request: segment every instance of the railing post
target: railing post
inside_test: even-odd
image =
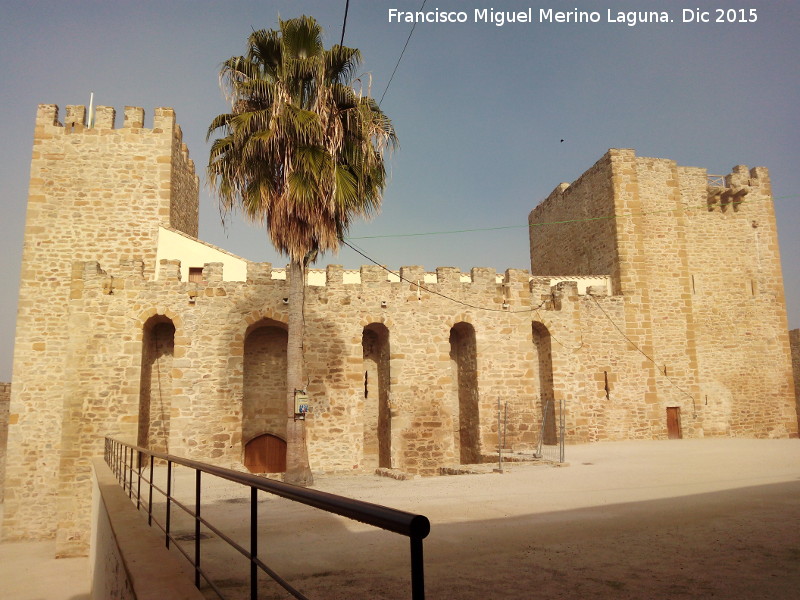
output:
[[[257,600],[258,594],[258,573],[256,561],[258,551],[257,534],[258,529],[257,522],[257,498],[258,490],[251,486],[250,527],[250,552],[251,556],[250,563],[250,596],[251,600]]]
[[[123,491],[127,491],[127,467],[128,453],[127,448],[122,449],[121,476]]]
[[[198,589],[200,586],[200,537],[201,485],[201,471],[196,468],[195,503],[195,585]]]
[[[141,491],[142,469],[142,453],[139,451],[137,451],[137,499],[136,504],[137,512],[140,508],[141,498]]]
[[[412,600],[424,600],[425,596],[424,575],[423,548],[423,544],[422,540],[415,537],[410,537],[411,557],[411,573],[412,595]]]
[[[564,438],[565,434],[565,401],[562,399],[560,402],[560,432],[559,430],[560,443],[559,448],[560,452],[559,456],[560,458],[559,462],[564,464],[565,460],[565,442]]]
[[[149,489],[148,500],[148,526],[151,526],[152,522],[152,500],[153,496],[154,474],[154,457],[151,453],[149,462],[150,464]]]
[[[171,512],[172,484],[172,462],[168,460],[167,463],[168,467],[167,474],[167,486],[166,509],[165,527],[166,547],[170,548],[170,534]]]
[[[132,498],[132,491],[133,471],[134,465],[133,467],[134,457],[134,451],[133,447],[130,447],[130,462],[128,466],[129,494],[129,499]]]

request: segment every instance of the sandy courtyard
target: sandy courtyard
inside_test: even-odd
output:
[[[455,476],[399,481],[371,476],[318,477],[316,488],[427,515],[433,527],[424,545],[427,598],[440,599],[514,599],[657,598],[794,599],[800,597],[800,440],[714,440],[608,443],[567,446],[568,467],[507,465],[504,474]],[[269,564],[311,598],[326,600],[410,598],[408,540],[279,499],[263,497],[259,503],[260,553]],[[204,516],[223,524],[225,533],[246,541],[247,494],[208,480],[203,486],[209,501]],[[213,536],[203,541],[203,563],[234,598],[247,597],[242,585],[246,566]],[[86,583],[77,581],[73,592],[67,584],[48,591],[36,589],[35,567],[29,566],[26,591],[0,595],[14,600],[80,598]],[[13,585],[15,574],[6,560],[19,544],[0,544],[0,579]],[[265,581],[262,598],[288,597]],[[193,490],[192,478],[178,473],[178,490]],[[175,531],[192,532],[191,524],[175,520]]]
[[[568,467],[506,465],[505,473],[427,478],[404,482],[370,476],[318,477],[316,488],[428,515],[433,527],[424,545],[427,598],[445,599],[542,598],[580,599],[589,598],[800,598],[800,440],[744,440],[728,439],[593,444],[567,447]],[[311,598],[332,599],[370,598],[381,599],[410,598],[407,539],[274,499],[264,499],[260,511],[264,533],[259,540],[268,562]],[[230,531],[244,539],[246,505],[236,505],[240,495],[224,493],[211,509],[231,525]],[[218,561],[223,580],[234,589],[238,576],[231,556]],[[270,592],[266,597],[283,598],[287,595]],[[280,523],[270,522],[270,515],[280,515]]]

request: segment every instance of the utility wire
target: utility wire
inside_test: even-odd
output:
[[[494,312],[501,312],[514,314],[521,313],[531,313],[535,312],[538,317],[540,322],[544,325],[545,320],[539,311],[546,303],[548,299],[545,299],[538,305],[529,309],[516,310],[496,309],[477,306],[461,301],[446,295],[427,288],[416,282],[407,279],[403,277],[398,273],[391,270],[371,258],[367,254],[346,241],[342,239],[342,243],[354,251],[374,264],[380,267],[404,281],[413,285],[421,290],[441,297],[458,304],[479,310]],[[567,350],[574,351],[580,350],[584,345],[582,330],[580,344],[576,347],[572,347],[568,346],[562,342],[552,333],[551,328],[545,325],[551,338]]]
[[[378,103],[379,107],[381,105],[384,98],[387,92],[401,61],[416,26],[416,21],[413,25],[403,48],[388,82]],[[423,10],[427,0],[423,0],[422,4],[419,10],[420,13]]]
[[[587,291],[587,295],[591,297],[597,307],[625,340],[633,346],[633,348],[655,365],[656,371],[667,379],[671,385],[686,396],[692,400],[693,416],[697,417],[696,405],[694,396],[676,384],[666,373],[661,371],[657,362],[627,336],[602,307],[595,297]]]
[[[489,308],[470,304],[425,287],[419,283],[408,279],[404,277],[398,272],[392,271],[384,265],[379,263],[370,257],[364,252],[345,240],[340,242],[375,265],[380,267],[389,273],[425,292],[441,297],[458,304],[474,309],[492,312],[512,313],[528,313],[536,311],[547,303],[544,299],[538,306],[527,309],[519,310],[512,310]]]
[[[523,225],[515,225],[481,228],[471,228],[467,229],[424,232],[391,234],[351,237],[345,239],[350,240],[379,239],[385,238],[416,237],[492,231],[498,231],[512,229],[531,228],[553,225],[558,225],[616,219],[630,218],[637,216],[644,216],[674,212],[674,208],[659,210],[635,212],[601,216],[536,223]],[[698,209],[705,210],[708,206],[698,206],[694,207],[686,206],[684,210]],[[795,198],[799,195],[792,195],[773,198],[778,199]],[[745,200],[741,204],[749,202]]]
[[[346,4],[345,9],[343,21],[341,38],[340,45],[341,46],[343,46],[344,39],[347,19],[349,6],[349,0],[346,0]]]

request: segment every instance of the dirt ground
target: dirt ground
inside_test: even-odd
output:
[[[593,444],[566,447],[567,467],[506,464],[504,472],[398,481],[374,476],[318,476],[315,488],[426,515],[433,526],[424,543],[427,599],[595,599],[658,598],[793,599],[800,597],[800,440],[717,439]],[[325,600],[410,598],[409,545],[405,538],[264,495],[259,499],[259,556],[310,598]],[[205,478],[202,486],[209,503],[203,507],[204,516],[219,524],[225,533],[247,545],[247,493],[230,488],[227,483]],[[236,598],[248,597],[244,585],[247,567],[242,558],[225,549],[218,536],[207,532],[201,561],[225,592]],[[87,583],[76,580],[74,592],[65,581],[48,593],[28,586],[26,594],[7,594],[0,583],[0,599],[81,598]],[[0,582],[15,576],[5,558],[20,544],[0,544]],[[195,482],[189,474],[177,472],[177,489],[189,496]],[[274,583],[264,582],[261,598],[288,598]],[[174,530],[191,536],[193,525],[175,517]],[[53,568],[44,560],[33,571]],[[37,577],[28,572],[28,581],[35,584]]]
[[[433,525],[424,545],[427,598],[446,599],[542,598],[553,599],[695,598],[790,599],[800,598],[800,441],[724,439],[589,444],[567,447],[568,466],[505,465],[505,472],[399,481],[372,476],[318,477],[315,488],[426,515]],[[383,599],[410,598],[408,540],[279,499],[263,498],[258,513],[263,526],[258,546],[267,563],[312,599]],[[218,518],[235,538],[245,541],[247,507],[243,494],[211,486],[209,493],[219,495],[205,515]],[[210,537],[206,567],[219,573],[224,588],[245,597],[245,570]],[[267,598],[289,597],[273,585],[265,584]]]

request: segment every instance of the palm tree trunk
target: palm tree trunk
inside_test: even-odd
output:
[[[305,325],[303,312],[304,290],[304,276],[302,263],[291,261],[288,275],[289,301],[287,356],[287,448],[285,482],[303,486],[313,485],[313,477],[309,465],[305,431],[305,420],[295,420],[295,391],[306,389],[306,377],[303,353],[304,329]]]

